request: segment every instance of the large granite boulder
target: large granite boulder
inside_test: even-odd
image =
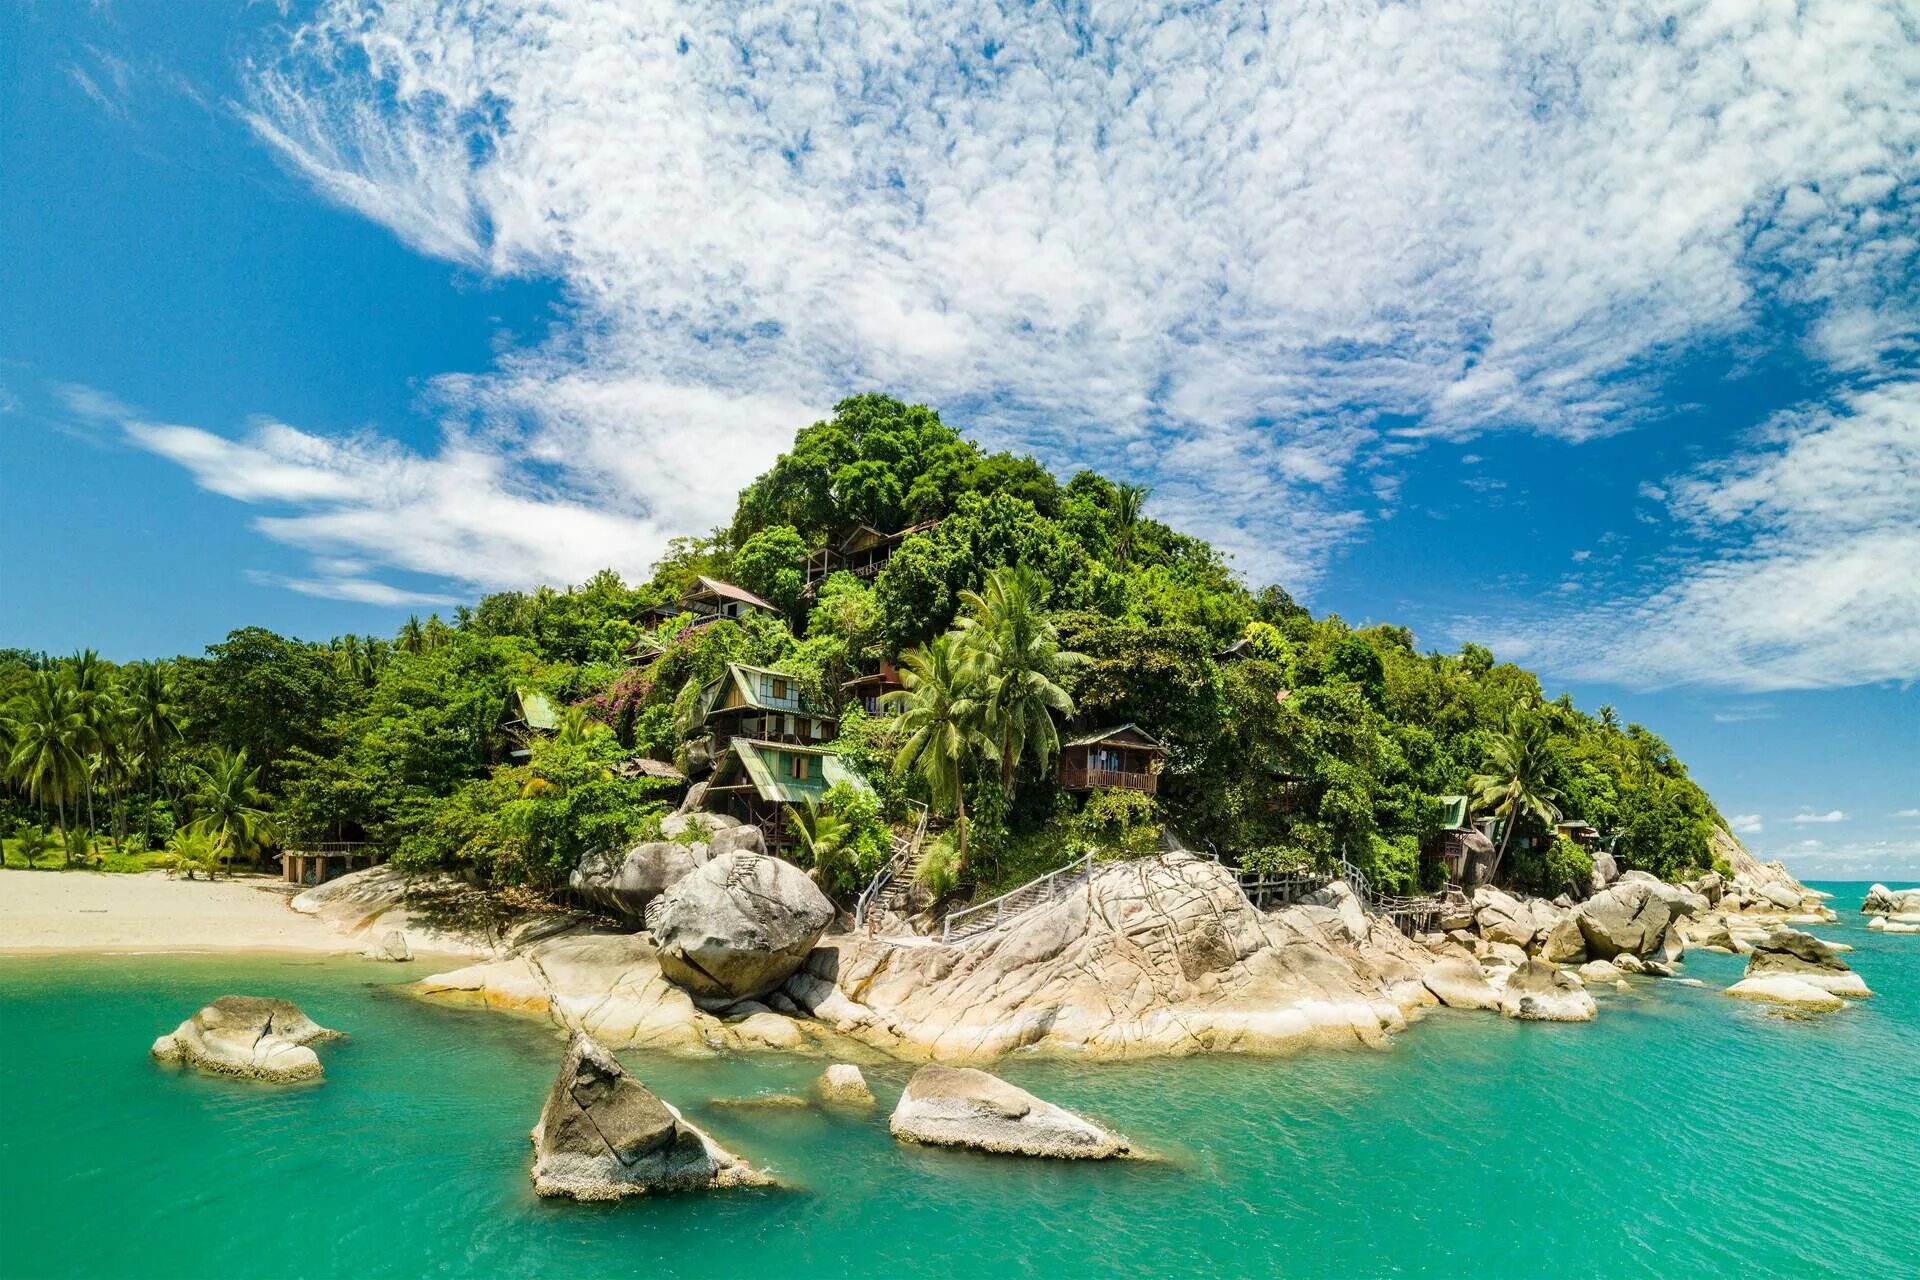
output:
[[[1501,1001],[1500,993],[1488,982],[1479,966],[1469,960],[1456,956],[1439,960],[1422,972],[1422,982],[1443,1005],[1457,1009],[1499,1009]]]
[[[710,838],[715,834],[741,826],[740,821],[726,814],[703,811],[686,812],[682,811],[667,815],[661,820],[660,829],[663,839],[671,841],[683,839],[691,832],[697,838]]]
[[[639,843],[620,855],[596,854],[585,857],[570,876],[569,885],[594,906],[637,923],[644,919],[645,908],[660,894],[712,859],[712,852],[708,844],[668,840]]]
[[[1538,957],[1552,963],[1577,963],[1587,958],[1585,938],[1577,914],[1570,910],[1561,914],[1536,943]]]
[[[1370,933],[1371,924],[1352,887],[1343,879],[1335,879],[1325,886],[1302,897],[1297,905],[1306,908],[1322,908],[1332,913],[1326,924],[1339,930],[1350,943],[1364,941]]]
[[[1515,1019],[1571,1022],[1593,1020],[1597,1011],[1594,1001],[1578,978],[1571,973],[1539,960],[1529,960],[1507,974],[1501,994],[1500,1009],[1504,1015]]]
[[[259,996],[223,996],[198,1010],[170,1034],[159,1037],[150,1048],[153,1058],[163,1061],[178,1061],[204,1071],[253,1079],[283,1082],[320,1078],[324,1070],[311,1044],[341,1037],[342,1033],[317,1025],[290,1001]]]
[[[834,907],[803,870],[782,860],[748,852],[734,852],[713,859],[666,890],[647,908],[646,923],[658,945],[661,970],[703,1004],[718,1006],[764,995],[774,990],[799,968],[834,917]]]
[[[887,938],[835,937],[815,950],[783,990],[788,999],[837,1031],[900,1057],[985,1063],[1021,1049],[1066,1053],[1091,1059],[1150,1057],[1207,1052],[1284,1052],[1314,1044],[1387,1046],[1410,1012],[1434,1003],[1420,976],[1436,957],[1385,921],[1370,920],[1364,941],[1353,941],[1333,908],[1296,905],[1266,913],[1248,901],[1231,870],[1209,859],[1179,852],[1094,865],[1090,879],[961,946],[908,946]]]
[[[1612,854],[1604,850],[1591,850],[1591,856],[1593,867],[1590,890],[1594,893],[1602,892],[1619,878],[1620,870],[1617,861]]]
[[[891,1117],[890,1130],[898,1139],[932,1145],[967,1147],[986,1152],[1060,1158],[1110,1158],[1131,1153],[1127,1140],[982,1070],[936,1065],[924,1066],[914,1074]]]
[[[1920,933],[1920,918],[1914,913],[1907,913],[1900,917],[1876,916],[1868,923],[1867,928],[1874,931],[1899,934],[1909,934]]]
[[[1872,994],[1861,977],[1842,960],[1838,951],[1813,935],[1781,926],[1755,943],[1746,968],[1747,978],[1774,975],[1788,977],[1838,996],[1868,996]]]
[[[815,1091],[822,1102],[826,1105],[870,1108],[876,1105],[876,1100],[858,1066],[848,1063],[836,1063],[829,1066],[815,1084]]]
[[[606,1050],[584,1032],[575,1031],[531,1136],[535,1150],[532,1177],[538,1196],[602,1200],[654,1192],[765,1184],[771,1180],[722,1148],[634,1077]]]
[[[1540,928],[1530,903],[1490,886],[1482,886],[1474,891],[1473,900],[1475,921],[1483,937],[1491,941],[1508,943],[1525,949],[1531,946]]]
[[[1870,887],[1861,907],[1862,914],[1881,915],[1901,915],[1920,912],[1920,887],[1895,889],[1876,883]]]
[[[1661,950],[1673,921],[1704,913],[1704,899],[1663,883],[1643,872],[1629,871],[1613,886],[1587,900],[1575,909],[1587,950],[1593,958],[1611,959],[1622,953],[1645,957]]]

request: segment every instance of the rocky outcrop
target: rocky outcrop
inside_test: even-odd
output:
[[[1445,1006],[1456,1009],[1499,1009],[1501,1001],[1501,995],[1487,980],[1479,966],[1472,961],[1461,957],[1447,957],[1432,964],[1422,974],[1423,985]]]
[[[1474,917],[1481,935],[1490,941],[1507,943],[1525,949],[1531,947],[1534,941],[1552,922],[1543,923],[1533,910],[1533,904],[1490,886],[1480,886],[1473,894]],[[1545,907],[1551,912],[1551,904],[1541,903]]]
[[[578,1031],[570,1039],[564,1060],[531,1134],[535,1152],[531,1176],[538,1196],[601,1200],[656,1192],[767,1184],[772,1181],[724,1149],[628,1073],[608,1050]]]
[[[1783,927],[1774,930],[1756,944],[1748,960],[1745,977],[1784,976],[1839,996],[1868,996],[1872,994],[1863,980],[1841,959],[1838,951],[1811,934]]]
[[[654,841],[637,844],[621,855],[595,854],[584,857],[569,878],[569,886],[597,908],[636,923],[643,920],[646,906],[673,885],[712,859],[707,843],[676,841]]]
[[[151,1047],[151,1055],[159,1061],[177,1061],[203,1071],[260,1080],[286,1082],[321,1078],[324,1070],[311,1044],[341,1037],[342,1033],[317,1025],[290,1001],[259,996],[223,996],[198,1010],[170,1034],[159,1037]]]
[[[815,1084],[815,1093],[825,1105],[869,1108],[876,1105],[876,1100],[858,1066],[848,1063],[836,1063],[829,1066]]]
[[[1575,909],[1587,953],[1596,959],[1611,959],[1623,953],[1644,957],[1660,952],[1667,945],[1669,929],[1675,922],[1706,911],[1704,899],[1642,873],[1629,871],[1611,888],[1590,898]]]
[[[1054,1158],[1105,1159],[1130,1154],[1127,1140],[982,1070],[935,1065],[923,1066],[912,1078],[891,1117],[890,1130],[897,1139],[931,1145],[964,1147],[985,1152]]]
[[[1504,1015],[1515,1019],[1566,1022],[1589,1021],[1598,1013],[1593,999],[1576,976],[1551,964],[1538,960],[1530,960],[1504,975],[1499,1008]]]
[[[409,877],[389,864],[349,874],[302,892],[291,901],[292,909],[315,916],[343,934],[364,940],[369,950],[389,951],[402,946],[408,955],[480,957],[503,954],[546,935],[578,927],[584,918],[568,911],[509,909],[496,896],[452,876],[432,873]]]
[[[1885,885],[1876,883],[1870,887],[1861,907],[1862,914],[1895,916],[1920,912],[1920,888],[1890,888]]]
[[[1406,1012],[1434,1002],[1420,978],[1433,956],[1384,922],[1365,919],[1366,938],[1356,943],[1339,908],[1301,905],[1265,915],[1248,902],[1230,871],[1209,860],[1177,853],[1095,867],[1090,882],[959,948],[912,941],[842,937],[815,951],[784,988],[786,996],[840,1031],[894,1054],[948,1061],[986,1060],[1024,1047],[1112,1058],[1239,1050],[1276,1051],[1317,1043],[1384,1046],[1387,1033],[1404,1028]]]
[[[1866,926],[1871,930],[1899,934],[1907,934],[1920,933],[1920,919],[1910,919],[1882,916],[1875,916]]]
[[[646,922],[658,945],[661,966],[668,978],[690,991],[698,1002],[717,1007],[772,992],[799,968],[834,917],[834,906],[802,870],[782,860],[748,852],[734,852],[711,860],[661,894],[646,911]]]

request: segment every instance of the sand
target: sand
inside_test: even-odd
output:
[[[0,869],[0,951],[82,951],[95,952],[275,950],[332,953],[357,951],[359,945],[315,919],[290,909],[291,888],[274,877],[250,876],[214,881],[169,879],[164,872],[125,874]]]

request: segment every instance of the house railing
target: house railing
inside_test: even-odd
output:
[[[1090,849],[1075,861],[986,902],[948,913],[943,924],[942,942],[951,943],[994,930],[1007,920],[1017,916],[1038,905],[1058,899],[1084,879],[1090,881],[1094,853]]]
[[[1157,791],[1157,774],[1150,772],[1139,772],[1096,768],[1072,765],[1063,765],[1060,772],[1061,785],[1068,788],[1094,789],[1103,787],[1141,791],[1152,794]]]

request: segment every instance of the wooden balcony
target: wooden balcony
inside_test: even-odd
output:
[[[1137,772],[1095,768],[1080,763],[1062,763],[1058,776],[1060,785],[1067,790],[1089,790],[1100,788],[1127,789],[1153,794],[1157,792],[1157,774],[1149,772]]]

